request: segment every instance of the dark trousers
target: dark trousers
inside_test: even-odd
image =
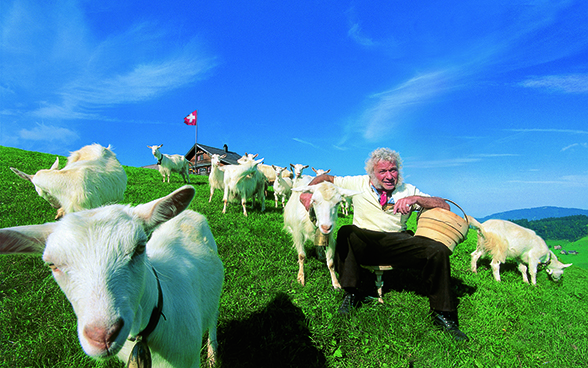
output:
[[[389,233],[372,231],[359,228],[353,224],[340,227],[336,240],[335,269],[339,276],[339,281],[343,289],[353,289],[359,286],[361,265],[390,265],[396,268],[411,268],[420,270],[431,308],[438,311],[452,312],[456,311],[456,301],[451,290],[451,274],[449,258],[452,252],[443,244],[425,237],[412,235],[406,232]]]

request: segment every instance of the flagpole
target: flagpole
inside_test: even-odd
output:
[[[198,172],[196,168],[198,164],[198,156],[196,156],[196,154],[198,151],[198,120],[196,120],[196,125],[194,128],[194,170],[196,173],[197,176],[198,174]],[[197,111],[196,116],[198,116],[198,112]]]

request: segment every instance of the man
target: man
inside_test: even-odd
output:
[[[329,181],[340,187],[363,192],[353,197],[354,213],[353,224],[341,227],[336,238],[335,268],[339,276],[339,282],[346,292],[339,313],[348,314],[351,308],[356,307],[362,300],[362,292],[359,288],[361,265],[371,265],[388,264],[396,268],[413,268],[421,270],[422,279],[425,284],[429,300],[433,323],[452,335],[457,341],[469,341],[468,337],[459,329],[456,305],[456,301],[451,292],[450,264],[449,257],[452,253],[444,244],[422,236],[415,236],[407,231],[406,223],[412,212],[425,208],[441,208],[449,210],[449,206],[443,199],[425,194],[412,185],[403,183],[401,172],[402,162],[398,153],[386,148],[379,148],[372,152],[366,163],[367,175],[338,177],[324,174],[313,179],[310,184],[317,184],[323,181]],[[301,195],[301,201],[308,209],[310,205],[310,195]]]

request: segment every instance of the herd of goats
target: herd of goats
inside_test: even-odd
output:
[[[71,303],[77,317],[79,341],[87,355],[97,358],[107,358],[115,355],[132,366],[139,366],[148,360],[155,367],[199,367],[202,338],[208,331],[208,362],[214,366],[217,354],[217,321],[224,271],[211,230],[205,217],[187,208],[196,193],[192,186],[186,185],[161,198],[135,206],[116,204],[122,200],[127,183],[125,170],[109,147],[93,144],[71,153],[64,168],[60,169],[58,158],[49,170],[40,170],[33,175],[11,168],[18,176],[31,182],[40,196],[57,209],[56,221],[44,224],[18,226],[0,229],[0,254],[31,253],[41,254],[58,284]],[[298,281],[304,286],[305,242],[319,233],[328,238],[325,257],[334,289],[340,288],[333,266],[334,238],[339,205],[346,211],[356,192],[340,188],[329,182],[309,186],[313,176],[301,175],[305,165],[291,165],[292,173],[282,167],[263,165],[263,159],[256,160],[257,155],[245,154],[236,165],[220,165],[221,155],[211,155],[210,200],[216,188],[223,191],[224,214],[228,203],[239,199],[246,217],[246,199],[258,200],[263,212],[268,179],[272,181],[276,208],[280,202],[284,208],[284,227],[292,236],[299,263]],[[509,258],[516,258],[524,281],[528,283],[527,270],[531,276],[531,283],[536,284],[537,264],[544,263],[553,280],[559,280],[568,264],[560,263],[541,238],[532,231],[504,220],[488,220],[482,224],[466,215],[469,224],[478,232],[478,247],[472,254],[471,268],[475,273],[477,260],[488,252],[492,258],[491,265],[495,279],[500,281],[499,266]],[[159,152],[161,145],[150,146],[164,180],[170,181],[171,172],[178,172],[189,183],[189,163],[183,155],[170,155]],[[311,217],[299,199],[301,193],[313,193],[311,201],[315,216]]]

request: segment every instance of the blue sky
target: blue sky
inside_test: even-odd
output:
[[[85,1],[3,0],[0,4],[0,145],[64,155],[89,143],[111,144],[122,165],[141,166],[156,163],[147,145],[163,144],[162,153],[186,153],[196,139],[196,128],[183,124],[183,117],[198,109],[197,142],[241,153],[258,153],[269,164],[303,163],[339,175],[363,174],[367,153],[378,147],[391,147],[402,154],[405,179],[427,193],[451,199],[471,215],[479,217],[508,210],[542,206],[588,208],[588,3],[584,1],[477,1],[470,4],[459,1],[207,1]]]

